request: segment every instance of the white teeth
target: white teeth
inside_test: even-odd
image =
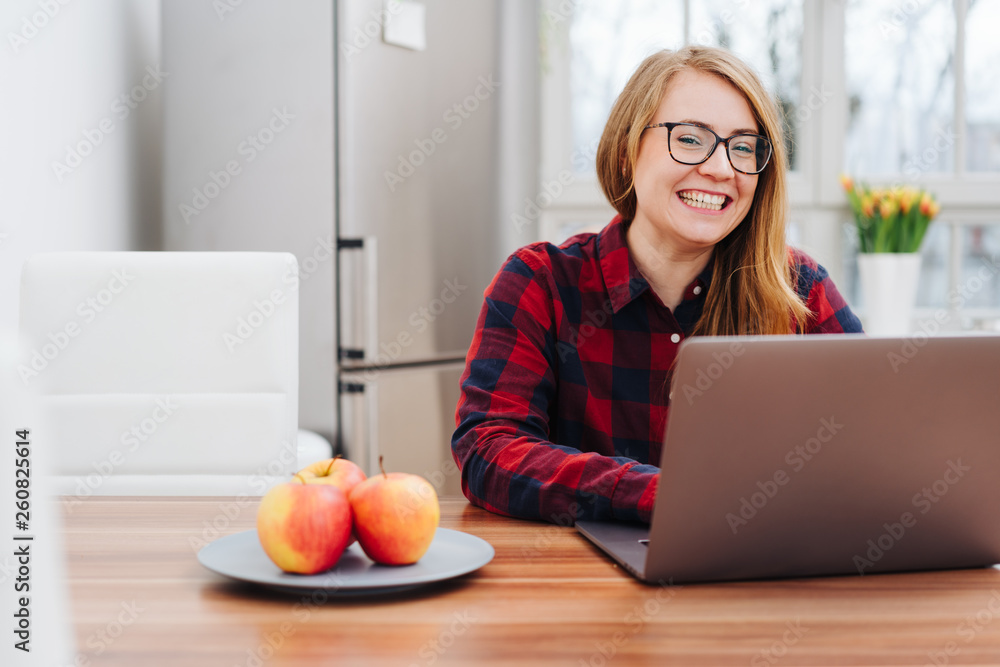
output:
[[[685,191],[678,194],[684,202],[694,207],[717,211],[721,209],[727,198],[723,195],[713,195],[698,191]]]

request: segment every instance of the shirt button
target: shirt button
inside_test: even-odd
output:
[[[699,295],[702,291],[702,287],[699,285],[695,285],[692,290],[695,295]]]
[[[670,339],[672,343],[679,343],[681,339],[680,335],[676,333],[672,334]]]

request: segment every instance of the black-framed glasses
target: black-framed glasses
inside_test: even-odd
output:
[[[646,126],[643,131],[658,128],[666,128],[667,134],[668,150],[673,159],[679,163],[689,165],[696,165],[706,162],[713,154],[719,143],[723,143],[726,147],[727,157],[735,170],[745,174],[759,174],[768,164],[772,151],[771,143],[766,137],[756,134],[736,134],[724,139],[707,127],[689,123],[660,123]]]

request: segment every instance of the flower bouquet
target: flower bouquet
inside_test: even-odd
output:
[[[874,189],[866,185],[856,185],[850,177],[842,176],[841,181],[851,206],[858,238],[858,264],[865,307],[865,329],[869,334],[899,336],[908,334],[912,327],[921,262],[920,248],[930,223],[939,211],[939,205],[931,194],[924,190],[908,186]]]
[[[913,253],[918,252],[930,223],[940,210],[940,206],[929,192],[909,186],[904,186],[887,189],[875,189],[863,184],[858,185],[849,177],[844,175],[840,178],[853,212],[861,253]]]

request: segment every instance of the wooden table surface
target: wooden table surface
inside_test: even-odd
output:
[[[496,559],[472,575],[398,594],[314,601],[308,594],[286,595],[227,580],[202,567],[195,557],[200,541],[253,528],[257,503],[216,498],[90,498],[64,518],[69,580],[78,648],[91,665],[163,666],[412,665],[733,665],[1000,664],[1000,572],[994,569],[703,585],[663,588],[639,584],[571,529],[495,516],[455,498],[442,500],[442,526],[478,535],[495,546]]]

